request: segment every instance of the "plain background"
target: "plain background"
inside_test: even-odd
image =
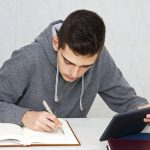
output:
[[[138,95],[149,99],[150,95],[149,89],[150,89],[150,46],[150,0],[0,0],[0,67],[3,63],[3,62],[10,58],[12,52],[25,45],[33,41],[36,36],[48,26],[50,22],[60,19],[65,19],[69,13],[75,10],[80,9],[88,9],[97,12],[103,19],[106,25],[106,45],[114,59],[117,65],[122,71],[124,75],[128,81],[135,89]],[[103,101],[98,95],[88,116],[91,117],[109,117],[115,113],[109,110],[109,109]]]

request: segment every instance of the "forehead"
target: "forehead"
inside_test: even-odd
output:
[[[60,49],[59,52],[60,50],[61,56],[62,54],[65,58],[66,59],[72,63],[78,66],[90,65],[94,63],[95,63],[96,59],[98,55],[98,54],[93,55],[95,56],[84,55],[86,56],[80,55],[75,54],[67,45],[66,45],[64,49]]]

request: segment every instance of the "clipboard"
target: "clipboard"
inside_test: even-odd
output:
[[[143,120],[146,116],[146,114],[150,113],[150,108],[142,108],[144,109],[140,109],[123,113],[118,114],[114,115],[112,119],[104,131],[102,135],[99,140],[102,141],[109,140],[109,139],[121,137],[126,136],[131,134],[135,134],[141,132],[143,130],[147,123],[146,124]]]

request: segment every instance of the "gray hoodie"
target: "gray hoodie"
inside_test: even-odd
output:
[[[117,67],[105,46],[103,49],[101,54],[98,58],[95,63],[84,75],[84,77],[78,79],[72,83],[64,81],[57,69],[56,60],[56,53],[52,47],[51,39],[53,34],[56,35],[62,22],[61,20],[51,23],[37,38],[36,38],[34,42],[13,52],[11,58],[5,62],[0,70],[0,122],[6,122],[15,123],[21,125],[22,116],[27,110],[41,111],[45,110],[42,104],[42,100],[46,100],[48,104],[54,113],[58,117],[86,117],[91,107],[97,93],[98,93],[110,108],[118,113],[123,112],[138,108],[136,107],[149,103],[143,98],[137,96],[134,90],[128,83],[125,79],[120,71]],[[55,98],[58,97],[58,100]]]

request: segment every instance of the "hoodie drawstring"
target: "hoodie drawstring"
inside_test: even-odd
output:
[[[56,78],[55,87],[55,102],[58,102],[59,101],[57,93],[58,93],[58,78],[59,74],[58,65],[57,66]],[[84,90],[84,74],[82,77],[82,85],[81,89],[80,102],[80,110],[83,111],[82,99]]]
[[[82,77],[82,85],[80,98],[80,110],[83,111],[82,99],[84,90],[84,74]]]
[[[59,77],[58,65],[57,66],[56,78],[55,87],[55,102],[56,102],[60,101],[58,99],[58,94],[57,96],[58,91],[57,93],[58,87],[58,75]]]

